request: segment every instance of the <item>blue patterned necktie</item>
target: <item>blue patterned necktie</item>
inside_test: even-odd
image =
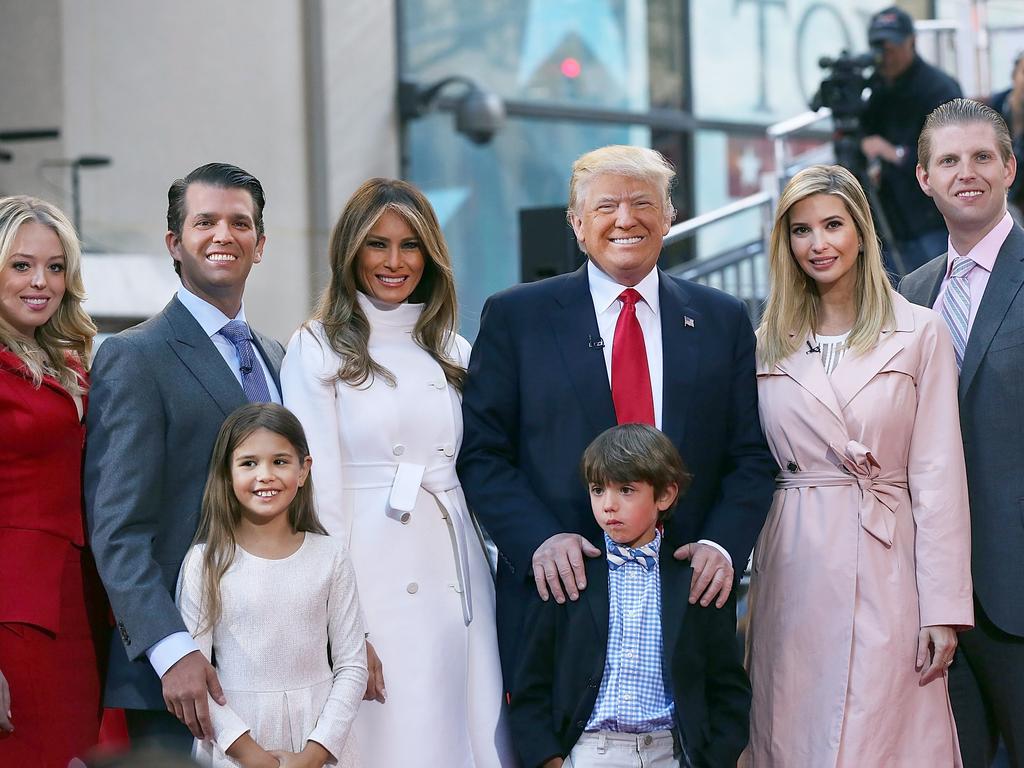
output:
[[[635,549],[618,545],[609,539],[607,543],[607,557],[610,569],[615,570],[630,561],[636,562],[642,565],[646,570],[650,570],[657,565],[657,551],[652,542]]]
[[[271,402],[270,392],[260,364],[256,357],[251,340],[250,328],[243,320],[231,320],[218,332],[232,343],[238,356],[242,388],[249,402]]]
[[[941,313],[951,333],[958,371],[962,368],[963,360],[968,339],[968,328],[971,304],[968,276],[977,264],[967,256],[958,256],[953,259],[950,275],[943,298]]]

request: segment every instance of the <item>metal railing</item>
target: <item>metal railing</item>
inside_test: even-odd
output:
[[[772,140],[775,158],[775,173],[765,178],[762,191],[735,201],[672,226],[664,240],[665,247],[669,247],[697,234],[707,227],[754,210],[760,211],[760,226],[757,239],[707,258],[701,258],[669,267],[671,274],[728,292],[745,302],[755,323],[759,318],[762,305],[768,290],[768,271],[767,246],[772,224],[773,212],[782,187],[791,172],[786,153],[786,143],[792,135],[804,132],[816,124],[831,117],[831,111],[825,108],[815,112],[811,111],[772,125],[766,129],[766,136]]]

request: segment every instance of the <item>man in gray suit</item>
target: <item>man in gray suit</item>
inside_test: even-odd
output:
[[[104,704],[125,709],[132,740],[152,740],[176,750],[188,751],[194,737],[213,737],[206,694],[225,702],[216,673],[187,632],[173,600],[179,567],[196,531],[208,464],[218,430],[226,416],[249,401],[281,401],[278,374],[284,351],[279,343],[249,329],[241,302],[249,270],[261,260],[265,242],[263,223],[264,194],[259,180],[236,166],[212,162],[175,181],[169,189],[166,244],[182,283],[176,295],[159,315],[102,343],[92,369],[85,467],[86,510],[95,557],[116,618],[120,642],[112,641]]]
[[[1006,195],[1017,171],[1009,131],[999,114],[977,102],[957,98],[929,114],[919,141],[918,181],[944,217],[949,233],[949,251],[904,278],[899,289],[910,301],[937,309],[949,325],[960,370],[959,393],[960,417],[966,458],[972,523],[972,569],[977,627],[960,635],[960,648],[949,672],[950,690],[965,767],[989,766],[1000,734],[1015,766],[1024,764],[1024,527],[1024,409],[1021,396],[1024,377],[1024,232],[1007,214]]]

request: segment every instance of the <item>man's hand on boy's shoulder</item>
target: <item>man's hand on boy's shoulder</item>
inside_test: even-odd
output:
[[[674,557],[679,560],[689,560],[693,569],[689,599],[689,604],[696,604],[699,600],[701,605],[706,607],[714,601],[715,607],[722,608],[726,603],[732,590],[734,579],[734,568],[724,553],[709,544],[694,542],[679,547],[674,553]]]
[[[561,768],[564,762],[563,758],[559,757],[554,757],[544,762],[542,768]]]
[[[567,593],[569,598],[574,601],[578,599],[580,590],[586,589],[584,557],[597,557],[603,553],[584,537],[574,533],[560,533],[546,539],[533,554],[532,561],[533,572],[539,596],[546,602],[551,595],[558,604],[565,603]]]

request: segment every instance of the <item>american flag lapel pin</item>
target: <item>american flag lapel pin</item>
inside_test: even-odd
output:
[[[695,324],[693,318],[688,316],[684,316],[684,327],[689,328],[694,328]]]

